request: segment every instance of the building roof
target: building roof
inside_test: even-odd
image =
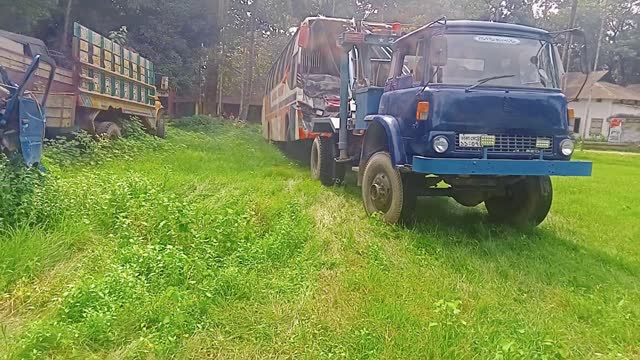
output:
[[[627,89],[634,92],[639,93],[640,93],[640,84],[631,84],[627,86],[626,85],[626,90]]]
[[[636,84],[625,87],[615,84],[603,81],[602,79],[609,71],[597,71],[589,74],[587,81],[582,92],[580,93],[579,100],[588,100],[591,91],[592,99],[613,100],[624,101],[622,100],[640,101],[640,84]],[[573,72],[567,74],[567,83],[565,89],[565,93],[568,98],[575,98],[583,84],[585,80],[585,75],[581,73]]]

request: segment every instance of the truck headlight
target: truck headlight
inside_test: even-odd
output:
[[[447,151],[449,147],[449,143],[448,139],[444,136],[436,136],[433,141],[433,148],[436,152],[441,154]]]
[[[560,147],[561,153],[565,156],[570,156],[573,154],[574,150],[574,145],[573,141],[569,139],[565,139],[560,143]]]

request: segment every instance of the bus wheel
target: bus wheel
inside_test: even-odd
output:
[[[504,196],[493,197],[485,201],[485,206],[492,221],[501,223],[505,223],[518,226],[525,226],[529,225],[536,226],[543,222],[550,210],[553,196],[552,184],[549,176],[530,176],[506,188]]]
[[[394,224],[400,221],[406,221],[411,218],[415,209],[416,201],[416,194],[415,189],[408,177],[404,179],[401,173],[393,165],[389,153],[385,152],[378,152],[371,157],[367,163],[364,172],[362,186],[362,194],[364,207],[368,215],[376,213],[381,213],[384,221],[388,223]]]
[[[312,178],[320,180],[323,185],[328,186],[333,186],[344,181],[345,169],[343,164],[338,164],[335,160],[337,154],[337,150],[335,142],[332,138],[320,137],[316,137],[312,145],[310,163]]]

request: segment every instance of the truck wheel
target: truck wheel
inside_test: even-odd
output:
[[[385,222],[394,224],[400,221],[406,221],[411,218],[415,209],[416,201],[416,195],[415,188],[410,180],[412,173],[403,178],[398,169],[393,166],[389,153],[385,152],[378,152],[369,159],[365,168],[363,177],[362,188],[363,203],[367,214],[381,213]]]
[[[345,175],[345,168],[343,164],[338,164],[335,160],[337,153],[335,141],[331,138],[321,137],[316,137],[312,145],[310,163],[312,178],[320,180],[323,185],[328,186],[333,186],[343,182]]]
[[[156,128],[156,136],[163,139],[166,137],[165,119],[164,114],[160,114],[157,121]]]
[[[495,197],[486,200],[485,203],[489,216],[492,221],[520,226],[524,226],[531,225],[536,226],[543,222],[550,210],[553,196],[552,184],[549,176],[530,176],[508,187],[505,196]]]
[[[113,122],[105,121],[104,122],[100,122],[95,125],[95,130],[97,135],[105,137],[111,139],[116,139],[122,136],[121,130],[118,124]]]

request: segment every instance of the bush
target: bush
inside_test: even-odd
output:
[[[147,150],[156,150],[163,144],[162,140],[146,133],[139,119],[134,118],[122,122],[124,138],[113,140],[105,138],[96,137],[84,131],[77,132],[68,137],[61,137],[45,140],[45,148],[43,161],[46,171],[26,167],[17,159],[11,160],[0,153],[0,230],[5,226],[30,225],[45,222],[52,222],[55,218],[54,214],[63,202],[70,201],[60,196],[68,186],[61,185],[58,175],[63,168],[72,168],[88,170],[85,179],[91,179],[91,168],[107,161],[118,159],[132,159],[135,155]],[[84,184],[76,184],[81,188],[85,188]]]
[[[34,198],[40,194],[42,189],[45,185],[45,180],[47,176],[36,169],[28,168],[21,163],[7,159],[4,155],[0,154],[0,225],[12,225],[29,218],[30,208],[29,204],[33,202]]]

